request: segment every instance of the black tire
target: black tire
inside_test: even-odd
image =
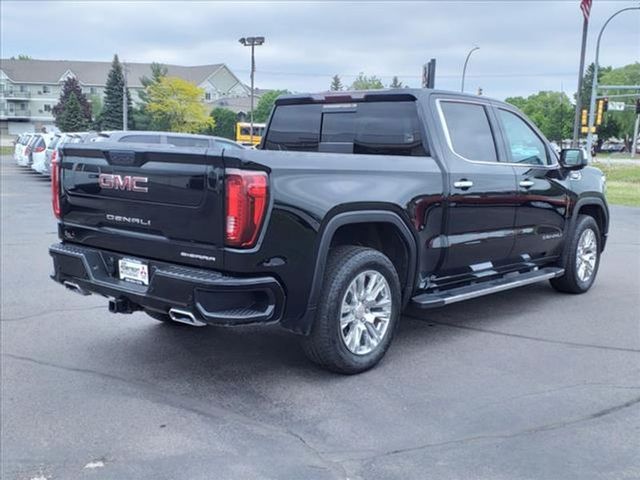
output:
[[[401,291],[399,279],[393,264],[385,255],[374,249],[356,246],[338,246],[330,252],[326,267],[320,300],[311,334],[302,340],[303,349],[310,360],[332,371],[345,374],[356,374],[370,369],[382,359],[388,349],[399,321],[401,306]],[[386,330],[378,344],[371,352],[364,354],[356,354],[348,349],[343,338],[340,325],[340,316],[342,301],[352,281],[360,274],[368,271],[374,271],[383,276],[389,287],[391,302],[391,312]]]
[[[551,285],[558,291],[566,293],[579,294],[587,292],[591,287],[595,280],[599,266],[601,250],[601,237],[599,228],[597,223],[593,217],[586,215],[579,215],[573,232],[568,242],[563,265],[565,272],[563,276],[550,280]],[[596,248],[595,251],[595,266],[589,278],[583,280],[579,277],[577,265],[578,246],[580,239],[584,232],[590,228],[595,235]]]

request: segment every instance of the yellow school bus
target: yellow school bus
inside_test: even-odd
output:
[[[251,142],[250,127],[250,122],[238,122],[236,125],[236,141],[241,144],[247,146],[255,146],[259,144],[265,129],[265,123],[253,123],[253,143]]]

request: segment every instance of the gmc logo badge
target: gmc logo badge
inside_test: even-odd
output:
[[[146,193],[148,192],[148,187],[144,186],[148,181],[148,177],[130,176],[125,176],[113,174],[99,174],[99,184],[102,189],[110,189]]]

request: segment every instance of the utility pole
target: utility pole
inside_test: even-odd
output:
[[[122,116],[123,120],[123,130],[126,131],[128,130],[128,112],[127,89],[127,74],[126,65],[123,61],[123,75],[124,79],[123,86],[123,93],[122,104],[123,112]]]
[[[635,158],[636,152],[636,150],[638,147],[640,123],[640,112],[638,112],[636,116],[636,118],[634,128],[634,132],[632,140],[631,151],[631,158]],[[640,100],[638,102],[640,105]]]
[[[597,41],[593,76],[592,83],[590,104],[588,122],[587,147],[587,151],[591,154],[593,143],[593,129],[595,121],[595,109],[597,89],[599,64],[599,52],[601,40],[604,30],[612,19],[621,13],[627,11],[636,10],[640,11],[640,7],[627,7],[616,12],[608,18],[600,30]]]
[[[238,40],[244,46],[251,46],[251,67],[250,80],[251,84],[250,103],[250,142],[253,146],[254,117],[254,87],[255,65],[255,53],[254,55],[255,46],[259,46],[264,44],[265,38],[261,36],[259,37],[244,37]]]
[[[583,18],[584,16],[583,27],[581,49],[580,63],[578,81],[578,85],[576,97],[576,103],[574,121],[572,141],[572,147],[575,148],[578,146],[578,142],[580,125],[580,121],[582,106],[582,100],[581,96],[584,72],[585,57],[587,41],[589,18],[591,4],[589,1],[588,9],[583,11]]]

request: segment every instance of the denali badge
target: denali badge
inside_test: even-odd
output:
[[[181,251],[180,256],[199,260],[203,260],[207,261],[214,262],[216,261],[216,257],[193,253]]]
[[[117,222],[130,224],[134,225],[149,226],[151,225],[151,222],[152,221],[136,217],[129,217],[117,215],[109,214],[107,212],[106,217],[107,220]]]
[[[125,176],[113,174],[107,174],[101,173],[99,176],[99,184],[102,189],[111,189],[138,192],[144,193],[148,192],[148,187],[141,185],[148,183],[148,177],[130,176]]]

